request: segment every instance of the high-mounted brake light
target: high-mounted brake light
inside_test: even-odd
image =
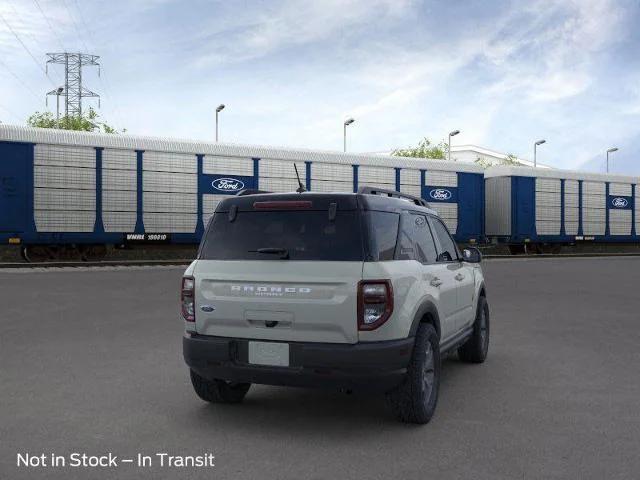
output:
[[[390,317],[393,311],[393,292],[392,285],[390,280],[364,280],[359,282],[358,287],[358,329],[366,331],[376,329],[386,322]]]
[[[284,210],[301,209],[308,209],[312,208],[312,201],[306,201],[296,200],[294,201],[266,201],[254,202],[253,207],[258,210],[261,209],[280,209]]]
[[[186,276],[182,278],[181,299],[181,309],[184,320],[190,322],[195,322],[195,279],[192,277]]]

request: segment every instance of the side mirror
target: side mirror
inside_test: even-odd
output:
[[[482,260],[482,254],[478,248],[472,247],[468,247],[463,250],[463,261],[470,263],[480,263]]]

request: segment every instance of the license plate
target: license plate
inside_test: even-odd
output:
[[[248,359],[249,363],[259,365],[278,366],[289,367],[289,344],[285,343],[265,342],[256,342],[250,341],[248,349]]]

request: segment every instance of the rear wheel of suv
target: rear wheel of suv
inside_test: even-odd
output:
[[[485,296],[479,296],[476,318],[473,327],[473,333],[466,343],[458,349],[458,356],[463,361],[473,363],[483,363],[487,357],[489,342],[490,323],[489,318],[489,308]]]
[[[424,323],[420,325],[417,332],[412,356],[404,383],[393,391],[387,394],[387,400],[397,417],[402,421],[408,423],[427,424],[432,417],[436,407],[439,389],[441,365],[438,336],[432,325]]]
[[[213,403],[239,403],[243,400],[251,385],[250,383],[234,383],[216,379],[210,381],[200,376],[191,369],[190,374],[192,384],[196,393],[202,400]]]

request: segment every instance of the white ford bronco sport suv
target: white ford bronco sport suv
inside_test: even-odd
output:
[[[182,348],[196,394],[205,401],[220,403],[240,403],[253,383],[309,387],[324,386],[347,390],[374,389],[384,393],[400,421],[425,424],[432,417],[437,403],[442,355],[457,349],[460,360],[481,364],[487,356],[489,337],[489,312],[478,249],[470,248],[460,252],[444,224],[424,200],[395,192],[365,187],[355,193],[298,193],[276,194],[246,191],[220,202],[206,230],[196,259],[187,269],[182,280],[181,310],[186,328]]]

